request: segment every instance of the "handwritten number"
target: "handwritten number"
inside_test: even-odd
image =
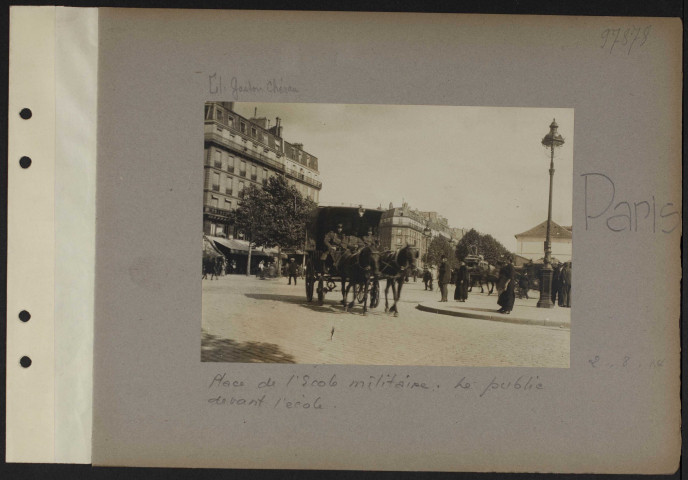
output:
[[[648,38],[651,28],[651,26],[647,26],[643,32],[644,36],[642,43],[638,46],[640,46],[644,45]]]
[[[635,35],[629,47],[628,53],[626,54],[630,54],[631,51],[640,34],[641,30],[641,28],[639,27],[633,27],[633,31],[635,32]]]
[[[614,48],[617,44],[624,47],[628,45],[627,55],[629,55],[635,46],[640,47],[647,42],[651,30],[651,26],[641,27],[632,26],[627,28],[607,28],[603,30],[600,36],[604,42],[600,46],[601,49],[605,49],[609,45],[609,55],[613,53]],[[639,43],[636,42],[640,39]]]
[[[615,35],[614,40],[610,49],[610,56],[618,40],[619,35],[621,31],[620,27],[616,29],[612,29],[612,32],[616,34]]]
[[[604,30],[601,36],[604,40],[604,41],[600,48],[605,48],[609,36],[610,30],[609,28],[608,28]]]

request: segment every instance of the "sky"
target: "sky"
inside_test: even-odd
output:
[[[549,125],[555,118],[566,144],[555,150],[552,220],[563,226],[572,225],[572,194],[574,109],[560,108],[518,108],[436,106],[237,103],[234,110],[250,119],[257,107],[258,117],[267,117],[274,126],[276,117],[280,117],[283,125],[283,138],[290,143],[303,143],[305,151],[318,157],[322,186],[320,204],[349,204],[388,208],[390,201],[397,208],[404,200],[410,207],[423,211],[436,211],[447,218],[451,227],[472,228],[492,235],[513,252],[516,248],[515,235],[531,228],[547,219],[550,151],[541,145],[541,140],[549,131]]]

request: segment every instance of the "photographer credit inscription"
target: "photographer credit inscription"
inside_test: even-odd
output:
[[[223,81],[223,77],[216,73],[208,74],[209,90],[210,95],[220,95],[229,94],[233,100],[239,101],[242,94],[261,94],[286,95],[299,93],[299,90],[286,82],[282,77],[278,78],[273,78],[262,81],[257,81],[250,79],[244,80],[232,75],[229,81]]]

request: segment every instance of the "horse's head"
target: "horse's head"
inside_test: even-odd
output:
[[[399,266],[403,269],[408,269],[406,268],[415,269],[416,267],[416,260],[419,256],[419,252],[417,248],[407,244],[399,250],[397,257],[397,262]]]
[[[373,254],[372,250],[369,246],[365,246],[357,253],[358,257],[357,263],[359,267],[364,268],[372,266],[372,260]]]

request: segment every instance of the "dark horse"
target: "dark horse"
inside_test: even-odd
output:
[[[482,293],[484,293],[483,282],[487,288],[488,286],[488,295],[493,293],[498,277],[495,267],[488,265],[487,267],[483,266],[474,266],[469,269],[469,278],[470,278],[468,291],[471,291],[476,282],[480,288]]]
[[[398,309],[397,304],[400,298],[401,290],[408,273],[416,268],[415,261],[418,256],[418,250],[413,247],[407,245],[393,252],[389,250],[381,254],[379,262],[381,274],[387,279],[385,291],[385,312],[392,312],[394,316],[398,316]],[[389,308],[388,297],[388,292],[391,286],[393,297],[393,305]]]
[[[372,252],[371,248],[366,246],[355,253],[349,254],[345,253],[339,263],[339,267],[341,275],[342,291],[343,298],[341,303],[345,306],[345,311],[354,307],[357,289],[359,285],[363,287],[363,298],[362,302],[363,308],[363,313],[367,314],[367,302],[370,283],[374,271],[375,263],[374,253]],[[348,293],[353,285],[354,289],[351,302],[347,304]]]

